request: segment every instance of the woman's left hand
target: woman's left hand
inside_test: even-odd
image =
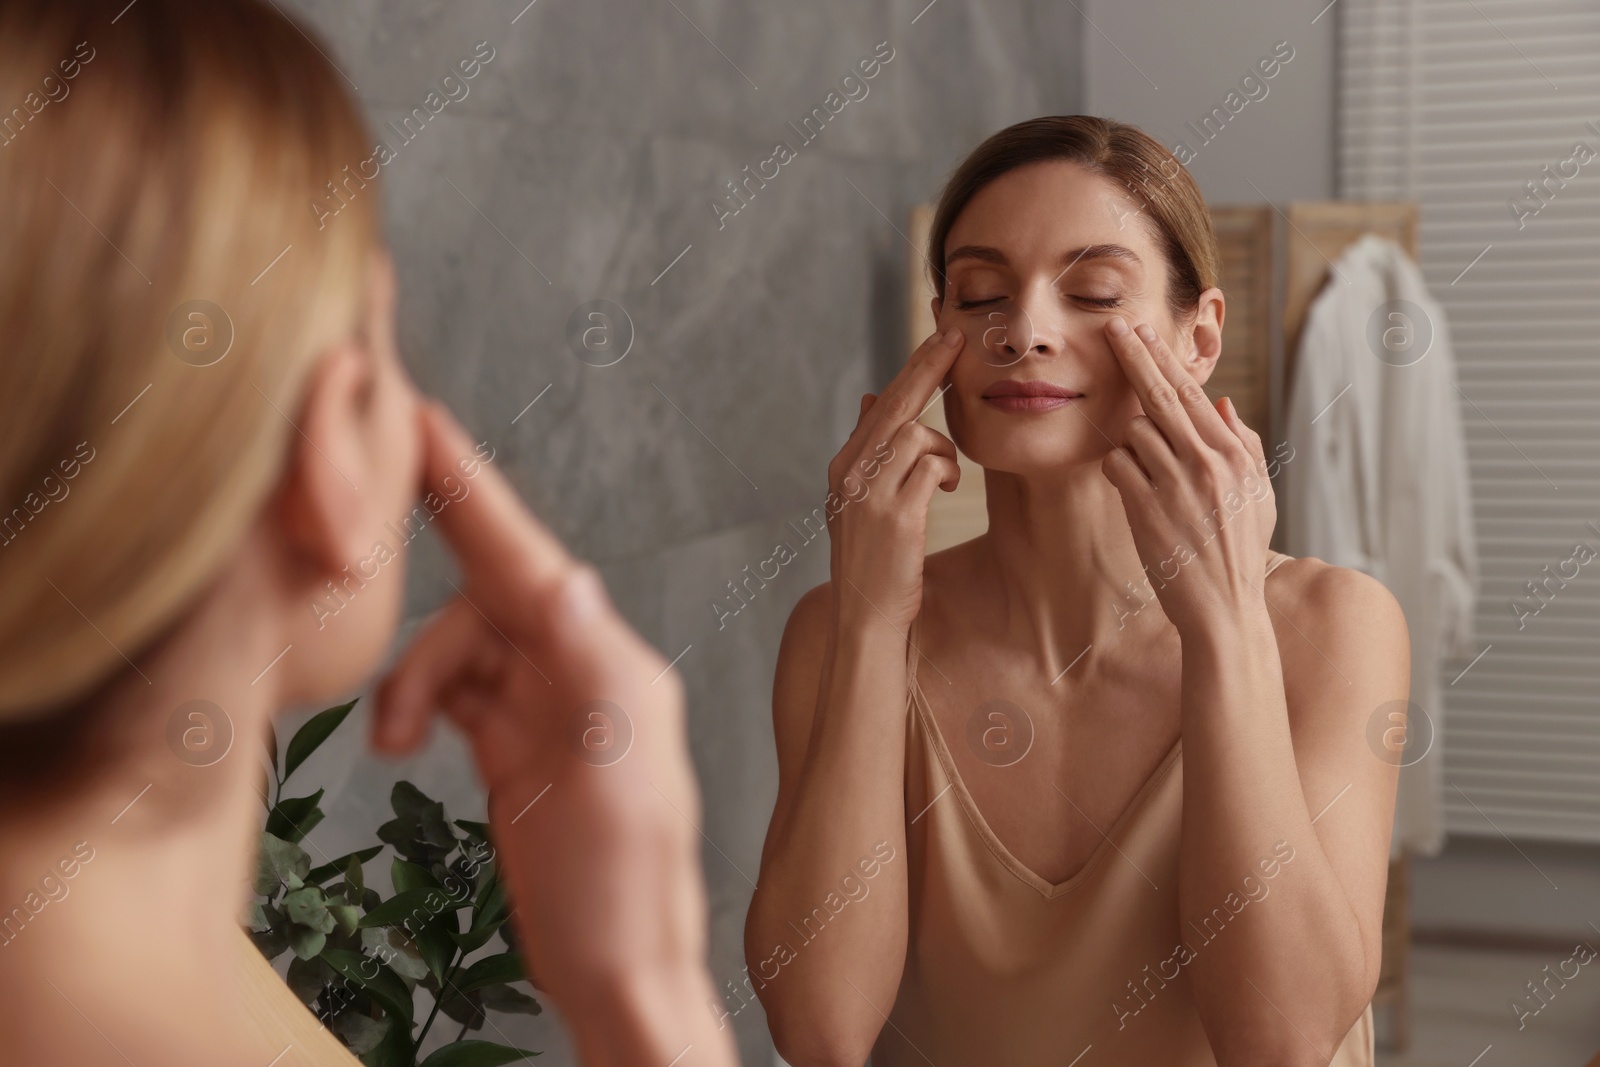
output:
[[[1107,323],[1106,336],[1139,397],[1144,413],[1130,420],[1124,431],[1124,446],[1113,449],[1102,462],[1102,471],[1119,491],[1139,554],[1164,611],[1183,635],[1237,614],[1242,605],[1260,604],[1269,541],[1276,522],[1275,502],[1260,436],[1242,422],[1228,398],[1213,406],[1200,385],[1149,324],[1131,328],[1118,316]]]

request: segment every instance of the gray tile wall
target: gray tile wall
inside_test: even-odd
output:
[[[793,602],[827,576],[828,544],[819,538],[720,630],[710,605],[744,566],[767,558],[786,527],[822,501],[827,463],[853,425],[860,393],[880,387],[915,341],[904,334],[907,245],[898,231],[911,204],[930,198],[961,155],[994,129],[1030,116],[1079,110],[1082,33],[1076,6],[1053,0],[821,0],[800,4],[757,0],[474,0],[452,3],[298,0],[292,5],[333,44],[332,55],[397,157],[383,168],[389,232],[401,273],[401,345],[421,387],[445,399],[480,439],[487,439],[531,506],[580,554],[599,565],[632,624],[678,663],[690,688],[693,751],[702,784],[713,976],[720,985],[742,976],[741,930],[776,785],[769,695],[779,636]],[[463,748],[442,728],[427,753],[398,768],[364,756],[357,723],[301,773],[330,789],[331,817],[312,837],[329,856],[363,842],[385,817],[389,783],[407,776],[462,816],[481,816],[483,803]],[[634,332],[627,358],[606,368],[580,362],[566,342],[568,318],[580,304],[603,297],[625,308]],[[894,55],[809,145],[790,130],[883,41]],[[404,144],[388,125],[410,114],[482,40],[495,56]],[[549,1067],[574,1062],[559,1025],[551,1014],[513,1018],[481,1036],[543,1050]],[[419,542],[408,595],[411,625],[447,598],[449,566],[436,544]],[[721,227],[710,204],[785,140],[797,156]],[[732,1017],[746,1065],[773,1062],[759,1004]]]

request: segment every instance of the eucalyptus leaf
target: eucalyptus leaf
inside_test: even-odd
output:
[[[388,964],[395,972],[405,978],[417,981],[424,979],[431,971],[416,944],[396,928],[366,928],[361,931],[362,944],[368,955]]]
[[[252,942],[267,960],[275,960],[290,948],[286,928],[274,928],[263,932],[251,932],[249,936]]]
[[[307,886],[285,895],[283,904],[285,913],[292,921],[325,934],[331,933],[336,923],[335,917],[328,911],[321,889],[314,886]]]
[[[300,959],[309,959],[323,952],[327,939],[325,933],[298,925],[288,927],[287,934],[289,945]]]
[[[303,958],[298,956],[290,962],[286,976],[286,981],[289,987],[302,1002],[311,1005],[322,995],[324,988],[334,977],[334,973],[326,962],[317,957]]]
[[[428,1056],[418,1067],[499,1067],[541,1054],[540,1053],[480,1040],[466,1040],[444,1046]]]
[[[329,904],[327,910],[346,934],[354,934],[358,929],[361,916],[360,909],[354,905],[342,904]]]
[[[282,778],[286,781],[302,763],[339,727],[357,702],[353,700],[345,704],[330,708],[314,716],[299,729],[291,740],[286,753]]]
[[[249,930],[256,933],[260,933],[271,929],[271,922],[260,902],[252,902],[249,906],[246,917],[246,924]]]
[[[501,985],[487,987],[481,990],[478,995],[486,1008],[498,1012],[537,1015],[543,1011],[537,1000],[509,986]]]
[[[391,791],[391,805],[397,817],[379,828],[378,836],[408,859],[426,864],[441,859],[457,848],[459,832],[447,821],[442,803],[430,799],[410,782],[403,780],[395,783]]]
[[[351,1011],[341,1014],[330,1027],[345,1043],[352,1052],[359,1056],[376,1048],[387,1032],[392,1021],[388,1016],[376,1020],[358,1012]]]
[[[310,868],[309,856],[297,845],[268,832],[262,835],[255,889],[259,895],[271,897],[280,886],[289,882],[292,876],[297,883],[291,888],[298,888]]]

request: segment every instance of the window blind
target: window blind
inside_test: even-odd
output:
[[[1442,754],[1446,829],[1457,834],[1600,843],[1600,557],[1600,418],[1600,62],[1600,0],[1343,0],[1340,4],[1339,179],[1341,197],[1356,200],[1412,199],[1421,206],[1419,267],[1445,312],[1457,362],[1481,569],[1475,618],[1476,655],[1445,666]]]

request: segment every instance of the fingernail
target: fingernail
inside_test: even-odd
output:
[[[942,339],[945,345],[952,347],[957,343],[961,336],[960,330],[955,327],[950,327],[944,334]]]
[[[1141,324],[1135,328],[1136,334],[1142,339],[1146,341],[1154,341],[1156,337],[1154,330],[1147,324]]]
[[[1129,328],[1125,320],[1120,317],[1113,317],[1110,322],[1110,329],[1112,333],[1120,336],[1126,334]]]
[[[580,565],[566,582],[562,591],[563,604],[560,609],[570,623],[583,623],[600,613],[605,594],[603,583],[598,571],[587,565]]]

